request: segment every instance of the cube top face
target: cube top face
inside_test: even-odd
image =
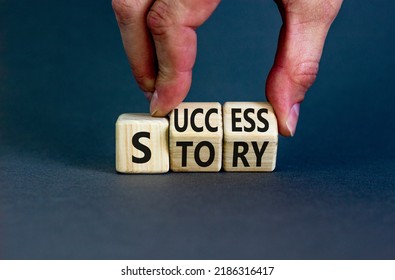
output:
[[[222,163],[223,130],[222,115],[222,107],[220,103],[210,102],[202,103],[182,103],[175,109],[171,112],[170,117],[169,142],[170,152],[170,167],[172,171],[181,172],[217,172],[221,169]]]
[[[166,118],[158,118],[152,117],[148,114],[123,114],[118,119],[116,123],[116,171],[123,173],[165,173],[169,171],[168,129],[170,124]]]
[[[267,102],[226,102],[223,107],[224,123],[225,139],[257,139],[264,137],[273,141],[277,141],[278,135],[277,119],[276,118],[272,106]]]
[[[222,137],[223,133],[222,118],[222,107],[220,103],[212,102],[183,102],[170,113],[170,135],[176,137],[198,137],[202,136],[211,138]]]
[[[153,117],[146,113],[127,113],[123,114],[118,117],[116,125],[121,124],[134,124],[137,122],[140,124],[149,124],[156,125],[161,126],[159,125],[168,126],[169,124],[167,118],[163,118]]]
[[[224,123],[224,150],[223,165],[225,171],[235,171],[252,172],[271,171],[275,170],[277,152],[278,138],[278,134],[277,121],[272,107],[269,103],[263,102],[226,102],[223,107]]]

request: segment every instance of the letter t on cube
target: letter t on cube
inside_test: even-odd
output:
[[[165,173],[169,171],[169,162],[168,133],[169,123],[167,118],[156,118],[146,114],[123,114],[118,119],[116,123],[116,170],[121,173]]]
[[[223,163],[225,171],[273,171],[275,167],[276,162],[278,139],[278,134],[277,121],[272,107],[269,103],[263,102],[228,102],[223,105],[224,125],[224,156]]]

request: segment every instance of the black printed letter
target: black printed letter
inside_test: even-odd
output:
[[[238,158],[240,158],[241,159],[244,166],[245,167],[249,167],[249,164],[245,156],[247,154],[248,150],[248,144],[244,142],[234,142],[233,159],[233,167],[237,167],[238,165]],[[240,153],[239,151],[239,147],[242,147],[243,149]]]
[[[189,146],[193,146],[193,142],[191,141],[184,141],[182,142],[178,142],[177,141],[176,146],[181,146],[182,148],[182,152],[181,150],[182,156],[182,167],[186,167],[187,165],[187,147]]]
[[[133,136],[132,141],[133,146],[144,153],[144,156],[140,158],[138,158],[134,156],[132,156],[132,162],[135,163],[142,164],[148,162],[151,158],[151,150],[146,146],[140,143],[139,140],[141,138],[146,138],[150,139],[150,133],[148,132],[138,132]]]
[[[179,123],[179,118],[178,109],[174,109],[174,124],[175,128],[178,132],[182,132],[186,131],[188,124],[188,110],[186,107],[184,110],[184,123],[183,127],[180,127],[178,121]]]
[[[201,167],[206,167],[210,166],[213,162],[215,157],[215,150],[213,146],[210,142],[206,141],[201,141],[196,147],[194,155],[196,163]],[[206,146],[209,150],[209,159],[205,162],[201,161],[200,156],[200,151],[203,146]]]
[[[256,157],[256,167],[261,167],[262,159],[262,157],[266,149],[269,142],[267,141],[264,142],[260,150],[259,149],[258,145],[256,141],[253,141],[252,144]]]

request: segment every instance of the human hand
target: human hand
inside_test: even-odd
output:
[[[196,57],[197,39],[195,29],[204,23],[219,4],[220,0],[113,0],[112,4],[116,15],[126,53],[134,76],[139,86],[144,92],[149,101],[151,114],[155,116],[164,116],[181,103],[189,91],[192,77],[192,69]],[[266,94],[274,109],[277,117],[280,135],[289,136],[294,135],[299,115],[299,107],[304,98],[305,94],[316,78],[319,63],[327,33],[341,6],[343,0],[276,0],[283,20],[275,61],[266,82]]]

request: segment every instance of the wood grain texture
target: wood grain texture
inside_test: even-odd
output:
[[[257,171],[272,171],[275,169],[277,153],[278,139],[278,134],[277,121],[272,107],[269,103],[263,102],[228,102],[223,105],[224,135],[223,165],[225,171],[242,171],[246,172]]]
[[[169,171],[169,162],[168,133],[169,123],[167,118],[158,118],[152,117],[148,114],[123,114],[118,119],[116,123],[116,170],[121,173],[165,173]]]
[[[190,103],[184,102],[171,112],[170,117],[169,139],[170,151],[170,167],[172,171],[179,172],[216,172],[220,171],[222,164],[223,130],[222,115],[222,109],[221,104],[213,102],[207,103]]]

